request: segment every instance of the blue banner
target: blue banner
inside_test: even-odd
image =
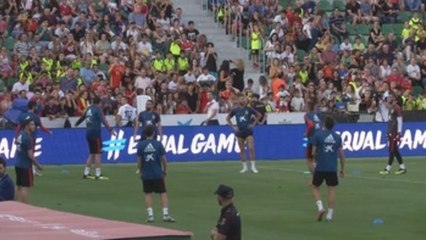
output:
[[[239,160],[239,150],[234,133],[229,126],[180,126],[178,127],[164,127],[164,134],[162,142],[166,150],[169,161],[216,161]],[[256,155],[256,159],[269,160],[303,159],[305,155],[303,140],[304,125],[272,125],[268,126],[256,126],[254,132]],[[53,129],[53,135],[48,135],[39,131],[36,141],[35,153],[41,163],[46,164],[83,164],[87,158],[89,152],[85,136],[85,129]],[[336,130],[341,134],[345,151],[347,157],[384,157],[388,156],[386,132],[387,124],[371,123],[365,124],[359,123],[357,124],[342,124],[336,125]],[[133,129],[129,128],[116,129],[118,134],[114,136],[104,129],[103,134],[103,162],[116,163],[136,163],[136,148],[138,136],[136,140],[132,137]],[[403,156],[426,156],[426,132],[425,123],[405,123],[400,148]],[[16,151],[14,140],[15,132],[8,130],[0,130],[0,155],[6,158],[9,164],[13,165]]]

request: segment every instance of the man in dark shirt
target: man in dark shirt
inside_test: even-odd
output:
[[[401,140],[402,126],[403,122],[402,121],[401,107],[398,104],[396,96],[392,92],[386,99],[387,103],[386,103],[389,110],[388,135],[389,156],[388,163],[384,170],[379,172],[380,175],[386,175],[390,174],[390,172],[395,156],[400,166],[399,170],[394,173],[397,175],[405,174],[407,172],[403,160],[399,151],[399,145]]]
[[[261,101],[259,101],[259,97],[261,97],[257,94],[253,94],[251,103],[251,107],[255,110],[260,114],[260,116],[258,124],[261,125],[266,125],[267,123],[267,119],[266,108],[265,104]]]
[[[221,184],[215,192],[215,195],[217,195],[218,203],[222,207],[220,216],[216,226],[211,232],[211,239],[216,240],[241,240],[241,222],[240,215],[238,211],[233,204],[233,200],[234,192],[232,188],[228,186]]]

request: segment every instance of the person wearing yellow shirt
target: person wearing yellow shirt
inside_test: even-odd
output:
[[[164,73],[165,71],[164,58],[163,60],[161,52],[157,52],[155,58],[152,62],[152,68],[153,68],[155,72],[160,73]]]
[[[168,55],[167,56],[165,60],[164,59],[165,70],[167,73],[171,73],[175,71],[176,69],[176,62],[174,57],[170,52],[166,54]]]
[[[259,28],[257,25],[253,25],[252,27],[251,36],[251,52],[253,64],[253,67],[257,68],[258,66],[259,68],[259,55],[262,43],[261,44],[261,40],[262,36]]]
[[[364,42],[363,44],[362,40],[360,36],[358,36],[355,38],[355,42],[352,47],[354,49],[352,50],[357,50],[363,53],[364,53],[366,48]]]
[[[179,57],[178,56],[177,62],[177,66],[179,73],[180,77],[181,76],[185,75],[189,67],[189,61],[187,57],[185,55],[185,51],[182,50]]]

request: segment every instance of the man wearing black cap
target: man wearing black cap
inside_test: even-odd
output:
[[[240,215],[238,211],[233,204],[233,200],[234,192],[232,188],[228,186],[221,184],[215,192],[220,206],[222,207],[220,217],[215,228],[211,232],[211,239],[216,240],[241,240],[241,224]]]

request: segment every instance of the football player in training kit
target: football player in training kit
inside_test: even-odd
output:
[[[246,142],[249,150],[249,156],[251,164],[251,171],[254,173],[258,173],[255,163],[255,154],[253,132],[253,127],[257,124],[260,117],[260,114],[252,108],[246,105],[248,102],[246,96],[239,96],[239,102],[240,106],[232,110],[228,115],[226,120],[229,125],[233,128],[238,139],[238,143],[240,150],[240,155],[243,167],[240,173],[244,173],[248,171],[248,167],[246,161],[245,144]],[[231,119],[235,116],[236,125],[232,125]]]
[[[320,119],[316,113],[315,112],[315,104],[313,100],[311,100],[307,105],[307,111],[304,117],[306,128],[306,130],[303,137],[307,138],[307,144],[306,153],[307,165],[309,166],[310,162],[314,161],[313,160],[312,150],[313,144],[312,145],[313,138],[316,132],[320,130],[321,124]],[[312,170],[311,173],[313,173]]]

